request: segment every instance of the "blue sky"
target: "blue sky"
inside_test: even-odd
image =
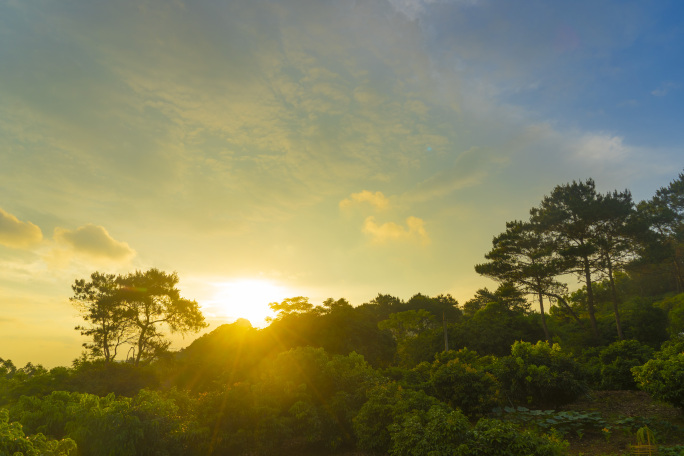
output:
[[[450,293],[463,303],[481,286],[496,286],[473,271],[507,221],[524,218],[556,184],[593,177],[600,191],[629,188],[637,201],[649,198],[683,171],[683,6],[678,2],[564,2],[470,0],[220,1],[22,2],[0,1],[0,303],[0,356],[20,362],[67,363],[79,354],[81,339],[72,328],[80,321],[68,301],[72,282],[95,271],[124,272],[152,267],[178,272],[185,296],[199,301],[214,326],[267,303],[249,302],[249,287],[260,287],[288,296],[308,295],[315,304],[328,297],[344,297],[358,305],[383,292],[399,296]],[[232,288],[243,290],[239,296],[225,292]]]

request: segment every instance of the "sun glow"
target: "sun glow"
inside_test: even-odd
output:
[[[205,313],[218,317],[239,318],[244,318],[248,320],[256,327],[263,327],[267,325],[265,318],[275,316],[267,304],[274,302],[280,302],[286,298],[296,296],[289,289],[266,280],[256,279],[237,279],[232,281],[213,283],[216,290],[212,298],[204,302],[202,307]]]

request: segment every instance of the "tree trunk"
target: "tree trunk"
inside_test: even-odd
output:
[[[677,287],[677,293],[681,293],[682,291],[682,282],[683,282],[682,278],[681,269],[676,255],[676,253],[673,261],[675,270],[675,271]]]
[[[580,327],[584,328],[584,325],[572,308],[560,295],[553,293],[546,292],[545,294],[550,297],[554,298],[564,306],[569,312],[573,318],[579,325]]]
[[[593,334],[598,340],[599,334],[596,322],[595,314],[594,301],[592,286],[590,266],[589,260],[587,256],[583,257],[584,268],[584,272],[586,284],[587,294],[587,308],[590,319],[591,326]]]
[[[109,343],[107,333],[108,335],[108,330],[105,318],[102,318],[102,322],[103,336],[102,340],[103,346],[103,354],[105,358],[105,362],[108,363],[110,362],[110,358]]]
[[[538,294],[539,298],[539,301],[541,317],[542,324],[545,334],[546,339],[550,344],[551,340],[550,334],[549,332],[546,321],[543,300],[543,295],[540,291]]]
[[[619,312],[619,306],[617,293],[613,275],[612,262],[608,256],[607,261],[609,280],[611,288],[611,292],[614,312],[615,316],[616,326],[619,340],[623,340],[623,336],[620,319]]]
[[[142,328],[141,331],[138,341],[138,348],[137,346],[138,351],[136,355],[135,364],[136,365],[138,365],[140,361],[143,351],[144,337],[146,332],[146,328]]]

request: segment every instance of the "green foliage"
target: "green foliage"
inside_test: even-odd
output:
[[[545,436],[529,430],[522,430],[512,424],[493,419],[480,419],[474,428],[469,431],[466,437],[466,443],[460,446],[454,454],[466,456],[526,456],[530,455],[541,456],[558,456],[566,454],[567,443],[554,436]]]
[[[423,331],[431,329],[437,326],[436,318],[428,311],[422,309],[420,310],[409,310],[391,314],[388,319],[378,323],[378,327],[382,330],[389,330],[395,339],[400,342],[407,339],[415,338]]]
[[[464,415],[457,411],[451,410],[442,405],[433,405],[428,411],[415,410],[409,413],[404,414],[399,421],[389,426],[391,441],[390,456],[421,456],[425,455],[438,456],[449,456],[454,454],[454,449],[458,448],[467,435],[470,425]]]
[[[29,362],[22,368],[16,368],[11,360],[4,360],[0,357],[0,405],[13,403],[22,396],[42,396],[50,393],[51,391],[70,388],[72,373],[68,368],[62,367],[56,367],[48,371],[40,365],[34,365]]]
[[[474,266],[475,270],[480,274],[488,276],[504,283],[514,283],[527,293],[535,296],[539,301],[542,325],[547,339],[551,338],[546,324],[543,297],[549,293],[560,294],[566,290],[566,286],[554,279],[567,268],[567,261],[558,254],[558,249],[554,239],[547,235],[540,224],[518,221],[506,222],[506,231],[493,239],[493,249],[484,256],[490,262]]]
[[[387,452],[391,447],[391,436],[389,428],[392,424],[396,424],[403,419],[404,415],[416,412],[427,412],[432,407],[440,404],[438,400],[422,392],[403,389],[397,383],[386,383],[375,387],[368,392],[368,400],[361,408],[359,412],[353,420],[353,426],[357,441],[357,445],[360,449],[375,452]]]
[[[84,279],[76,280],[72,287],[74,296],[69,299],[77,308],[86,322],[86,326],[77,326],[75,330],[80,330],[81,334],[91,338],[92,342],[83,343],[90,356],[97,358],[101,357],[108,362],[115,359],[121,346],[133,339],[133,329],[130,324],[130,312],[128,308],[122,305],[117,296],[119,286],[116,281],[116,276],[112,274],[105,274],[98,272],[93,272],[88,283]]]
[[[468,416],[484,415],[490,412],[499,402],[499,384],[496,378],[491,374],[475,368],[458,360],[458,358],[437,366],[431,377],[431,385],[436,397],[452,406],[461,410]]]
[[[574,400],[585,392],[587,388],[581,366],[563,352],[558,344],[549,345],[545,342],[541,341],[536,344],[525,342],[517,342],[512,345],[511,356],[502,358],[493,367],[493,372],[502,385],[504,393],[511,401],[520,404],[532,405],[545,407],[565,404]]]
[[[41,432],[56,438],[69,437],[78,444],[79,453],[83,455],[109,455],[154,454],[180,455],[187,454],[184,432],[185,427],[178,413],[178,409],[173,400],[164,398],[160,393],[142,389],[134,398],[116,397],[112,394],[105,397],[100,397],[85,393],[72,393],[57,391],[41,399],[34,397],[22,397],[12,411],[30,432]]]
[[[653,349],[647,345],[644,345],[635,340],[623,340],[611,344],[600,351],[599,358],[601,366],[601,382],[600,387],[604,390],[635,390],[637,387],[631,371],[632,367],[639,366],[643,364],[651,358],[653,354]]]
[[[461,323],[449,327],[449,339],[451,348],[460,348],[465,347],[475,350],[479,353],[500,356],[504,356],[509,353],[511,345],[516,341],[524,340],[534,342],[544,338],[543,330],[534,315],[527,315],[513,307],[504,298],[490,302],[472,316]]]
[[[273,302],[269,303],[269,308],[277,313],[276,319],[282,319],[288,316],[295,314],[307,313],[313,309],[313,306],[306,297],[298,296],[299,297],[288,298],[279,303],[277,302]]]
[[[668,320],[668,332],[673,339],[681,335],[684,335],[684,293],[678,293],[680,294],[673,295],[654,303],[653,306],[662,309],[667,314]]]
[[[142,360],[149,360],[157,357],[168,350],[169,342],[159,328],[163,324],[173,332],[187,333],[196,331],[207,326],[196,302],[181,297],[177,286],[179,279],[176,273],[169,274],[154,268],[144,272],[140,271],[118,276],[103,274],[96,272],[91,275],[91,281],[76,280],[72,288],[75,294],[71,299],[79,310],[87,325],[77,327],[81,334],[92,337],[93,342],[84,344],[90,356],[96,359],[101,357],[107,362],[114,361],[122,344],[131,344],[135,350],[133,358],[137,365]]]
[[[166,382],[179,388],[186,389],[196,392],[206,392],[218,389],[224,385],[244,381],[252,376],[257,365],[269,352],[267,345],[261,342],[258,331],[246,320],[240,319],[234,323],[221,325],[209,333],[202,335],[187,347],[179,352],[172,358],[159,361],[156,367],[163,369]]]
[[[72,372],[68,387],[71,390],[103,396],[113,393],[118,396],[135,396],[142,388],[157,388],[161,383],[157,372],[153,367],[145,365],[136,365],[132,363],[109,362],[97,361],[77,363]]]
[[[321,452],[354,446],[352,420],[366,400],[365,392],[379,381],[379,377],[360,355],[353,353],[348,356],[330,355],[320,348],[302,347],[281,353],[274,359],[265,361],[258,373],[258,381],[252,384],[243,382],[227,386],[220,390],[201,395],[197,405],[197,437],[201,454],[240,454],[252,451],[262,454],[272,454],[284,449],[293,452],[317,451]]]
[[[670,403],[676,407],[684,409],[684,340],[677,340],[664,345],[662,349],[655,354],[655,358],[649,361],[642,366],[633,367],[632,371],[636,382],[639,387],[650,394],[655,398]]]
[[[77,449],[76,443],[71,439],[54,440],[46,438],[43,434],[39,434],[26,436],[19,422],[9,422],[9,417],[7,409],[0,409],[0,455],[27,456],[75,456]]]
[[[624,312],[623,321],[623,325],[625,329],[625,338],[637,340],[654,348],[658,348],[663,342],[667,340],[667,328],[668,324],[667,315],[662,309],[653,306],[652,299],[641,298],[637,297],[626,301],[623,305]]]
[[[677,445],[671,446],[666,447],[662,446],[659,446],[658,451],[659,456],[680,456],[684,454],[684,445]]]

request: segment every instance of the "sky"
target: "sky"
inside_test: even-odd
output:
[[[268,302],[306,295],[315,305],[332,296],[359,305],[382,293],[408,299],[413,295],[450,293],[463,304],[480,288],[497,286],[474,272],[507,221],[525,218],[556,185],[593,178],[600,192],[630,189],[636,201],[647,199],[678,176],[684,166],[684,5],[679,1],[355,0],[197,0],[47,1],[0,0],[0,357],[22,364],[67,365],[80,354],[83,338],[73,328],[83,321],[69,299],[73,282],[96,271],[120,274],[153,267],[179,274],[182,296],[198,301],[212,327],[246,315],[258,326]],[[174,346],[187,345],[194,336],[187,336]]]

